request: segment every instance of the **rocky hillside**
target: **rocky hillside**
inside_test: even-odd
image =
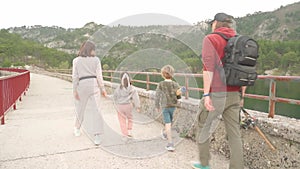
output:
[[[60,27],[55,26],[49,27],[44,27],[40,25],[31,26],[27,27],[26,26],[20,27],[9,28],[9,32],[11,33],[15,33],[20,35],[25,39],[32,40],[39,43],[43,44],[45,47],[54,48],[71,54],[76,53],[80,44],[85,40],[92,34],[97,30],[101,28],[104,25],[97,25],[96,23],[90,22],[92,23],[88,23],[82,28],[71,29],[67,29]]]
[[[277,10],[270,12],[256,12],[240,18],[236,18],[237,22],[237,31],[241,34],[247,34],[259,39],[274,40],[300,40],[300,2],[299,2],[285,6],[280,6]],[[52,27],[45,27],[40,25],[9,28],[9,32],[20,34],[23,38],[41,43],[46,47],[54,48],[72,54],[76,53],[81,43],[96,33],[100,29],[104,27],[104,25],[92,22],[87,24],[83,27],[74,29],[66,29],[54,26]],[[178,28],[177,26],[162,26],[164,30],[167,30],[173,33],[179,33],[175,36],[180,36],[184,39],[189,39],[183,35],[186,35],[185,29]],[[202,21],[188,29],[194,31],[200,31],[204,33],[209,31],[207,25]],[[139,32],[140,27],[115,27],[111,29],[118,29],[119,33],[131,31],[134,32]],[[151,26],[147,29],[151,30],[156,29]],[[105,31],[104,33],[109,33],[109,31]],[[118,35],[116,36],[122,37],[122,35]],[[109,35],[103,35],[107,37]]]
[[[237,18],[238,24],[237,30],[242,34],[247,34],[251,35],[256,38],[260,39],[273,40],[300,40],[300,2],[299,2],[285,6],[282,6],[276,10],[272,12],[257,12],[251,15],[247,15],[246,17],[241,18]]]

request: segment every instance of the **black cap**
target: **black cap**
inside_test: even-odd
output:
[[[227,22],[232,23],[232,19],[233,17],[227,14],[223,13],[218,13],[213,17],[215,18],[208,23],[211,24],[216,20],[217,21],[223,22]]]

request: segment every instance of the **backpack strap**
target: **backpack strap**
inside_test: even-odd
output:
[[[217,34],[221,36],[221,37],[227,41],[230,39],[222,33],[218,32],[214,32],[210,34]]]
[[[210,34],[216,34],[220,36],[225,40],[227,41],[231,38],[229,38],[222,33],[220,32],[213,32]],[[225,57],[223,57],[220,61],[219,65],[220,64],[219,66],[218,64],[218,68],[223,68],[223,64],[225,60]]]

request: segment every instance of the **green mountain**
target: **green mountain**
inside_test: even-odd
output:
[[[35,41],[23,39],[20,35],[16,34],[10,33],[6,30],[2,29],[4,30],[0,30],[0,67],[20,66],[24,66],[25,64],[30,65],[35,65],[41,67],[62,67],[66,68],[70,67],[70,63],[72,59],[72,55],[55,49],[51,48],[44,47],[41,43],[33,42]]]

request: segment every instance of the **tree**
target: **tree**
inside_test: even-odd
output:
[[[271,50],[266,56],[265,54],[264,63],[264,70],[269,70],[274,68],[278,66],[276,65],[279,65],[279,54],[277,53],[273,50]]]
[[[296,64],[298,64],[299,60],[299,58],[298,58],[296,53],[292,51],[290,52],[289,52],[283,55],[281,59],[281,68],[286,72],[288,71],[290,67],[292,67]]]
[[[60,63],[58,67],[60,69],[69,69],[70,66],[68,61],[64,61]]]
[[[7,59],[6,58],[2,64],[2,67],[9,67],[13,64]]]
[[[202,66],[202,62],[200,62],[199,58],[185,58],[184,61],[188,66],[190,66],[192,73],[199,73],[201,70]]]

